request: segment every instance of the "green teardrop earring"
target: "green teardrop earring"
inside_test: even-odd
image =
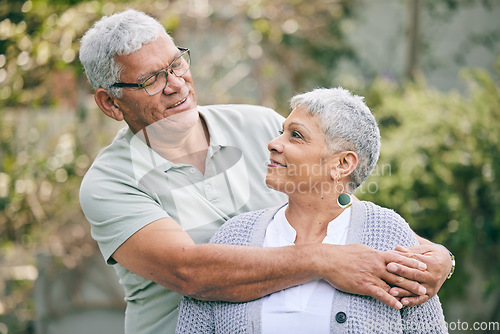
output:
[[[352,205],[352,200],[351,196],[347,193],[343,193],[339,195],[337,199],[337,202],[340,207],[344,209],[347,208]]]

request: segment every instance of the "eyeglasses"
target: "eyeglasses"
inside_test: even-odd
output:
[[[171,64],[167,68],[153,74],[146,79],[141,83],[114,83],[111,87],[117,87],[121,88],[126,87],[130,87],[143,88],[148,95],[154,95],[164,90],[168,82],[167,78],[169,73],[171,73],[178,77],[182,76],[189,70],[190,66],[190,50],[186,48],[178,47],[181,52],[181,54],[173,60]]]

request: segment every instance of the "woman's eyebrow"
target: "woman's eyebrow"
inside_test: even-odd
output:
[[[304,129],[308,131],[310,133],[312,133],[306,125],[302,123],[298,122],[292,122],[288,124],[288,127],[295,125],[295,126],[299,126]]]

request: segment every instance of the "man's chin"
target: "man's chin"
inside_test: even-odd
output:
[[[185,110],[176,114],[171,115],[161,119],[149,125],[144,129],[136,134],[137,136],[142,137],[147,136],[147,138],[140,138],[144,141],[147,141],[149,146],[161,145],[161,143],[166,143],[170,141],[177,141],[182,140],[183,137],[196,126],[199,121],[199,115],[197,109],[194,108],[189,110]]]
[[[169,129],[172,131],[181,132],[187,130],[198,122],[199,116],[197,108],[191,108],[191,109],[179,111],[174,113],[169,114],[164,118],[148,126],[148,132],[150,127],[155,129],[157,128],[163,130]]]

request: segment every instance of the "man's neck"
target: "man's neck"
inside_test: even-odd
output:
[[[209,142],[209,136],[208,129],[204,120],[200,117],[194,126],[182,132],[175,132],[171,131],[167,128],[162,128],[160,123],[153,128],[150,126],[141,132],[141,139],[151,148],[162,157],[172,162],[192,165],[204,173],[207,153]]]

